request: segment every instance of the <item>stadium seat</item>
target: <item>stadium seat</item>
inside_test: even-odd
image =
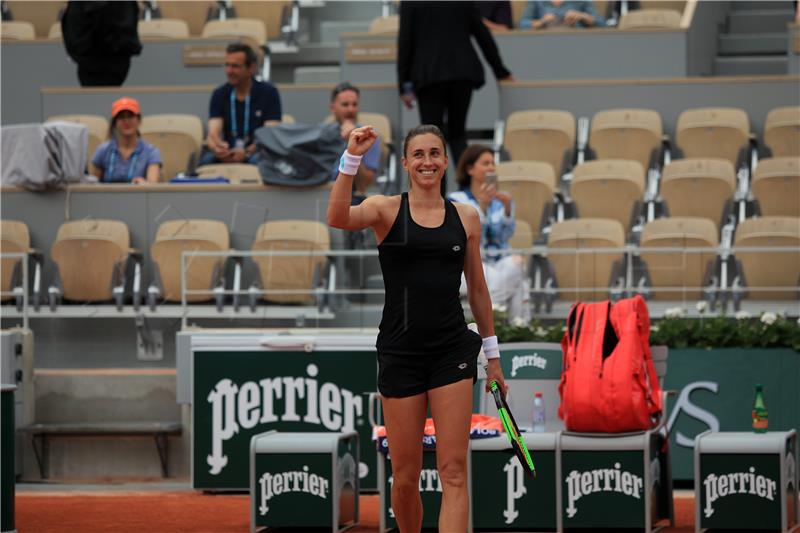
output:
[[[556,178],[552,166],[548,163],[536,161],[512,161],[498,164],[496,168],[499,182],[498,187],[502,190],[510,193],[515,203],[515,213],[517,218],[526,222],[534,236],[542,230],[542,220],[547,204],[552,201],[556,186]]]
[[[681,13],[671,9],[641,9],[630,11],[621,17],[618,26],[619,30],[640,30],[663,29],[675,29],[680,28],[681,20]]]
[[[98,219],[86,219],[66,222],[60,226],[49,254],[58,267],[58,284],[52,284],[49,290],[51,307],[54,309],[61,297],[72,301],[93,302],[113,300],[120,309],[125,298],[126,272],[126,262],[129,257],[139,255],[129,247],[130,239],[127,225],[121,221]]]
[[[800,254],[797,250],[800,246],[800,217],[763,217],[747,219],[737,226],[734,243],[735,247],[793,247],[794,249],[786,252],[772,251],[759,251],[735,252],[738,273],[733,287],[743,286],[750,298],[764,300],[797,300],[800,281]]]
[[[235,18],[226,20],[212,20],[207,22],[204,26],[202,32],[202,37],[208,38],[225,39],[230,39],[250,41],[255,45],[256,49],[267,42],[267,34],[266,27],[263,21],[253,18]]]
[[[1,41],[31,40],[35,39],[35,29],[32,23],[24,21],[3,21],[0,30]]]
[[[395,163],[389,161],[395,153],[394,143],[391,124],[387,115],[381,113],[365,112],[359,112],[357,119],[358,124],[371,124],[380,137],[381,141],[381,169],[387,169],[387,164],[391,169]]]
[[[536,234],[532,231],[531,227],[527,221],[518,218],[515,222],[515,232],[509,240],[509,247],[516,249],[530,248],[533,244]]]
[[[676,142],[683,154],[683,158],[716,158],[728,160],[735,168],[740,158],[740,152],[747,147],[750,129],[748,116],[744,110],[736,108],[719,108],[701,108],[686,110],[679,115],[676,131]]]
[[[582,300],[600,300],[609,298],[609,290],[612,285],[618,285],[623,271],[622,261],[624,256],[622,249],[625,243],[625,234],[623,225],[615,219],[584,218],[567,220],[553,224],[548,241],[548,249],[553,252],[561,250],[582,250],[594,248],[620,248],[620,251],[600,251],[595,253],[548,253],[549,272],[554,276],[555,286],[560,298],[573,301]]]
[[[685,253],[676,251],[664,252],[643,251],[639,254],[647,269],[652,298],[659,300],[700,300],[703,294],[701,288],[708,286],[712,277],[714,263],[717,255],[716,251]],[[713,222],[704,218],[681,217],[655,219],[644,226],[639,244],[641,248],[716,248],[719,242],[717,228]]]
[[[224,163],[222,164],[216,164],[204,165],[197,168],[195,172],[200,177],[216,177],[221,176],[227,178],[231,183],[238,184],[245,184],[254,183],[259,184],[263,181],[257,165],[238,163]]]
[[[571,113],[564,111],[542,110],[530,110],[511,113],[506,122],[503,145],[513,160],[543,161],[550,164],[559,178],[567,169],[565,163],[571,159],[576,137],[576,122],[574,117]]]
[[[632,160],[616,160],[610,159],[591,161],[581,164],[574,168],[570,195],[575,203],[579,218],[597,218],[618,220],[625,230],[630,228],[637,202],[642,201],[645,181],[644,170],[641,164]]]
[[[276,0],[278,1],[260,2],[238,1],[234,2],[234,6],[238,17],[243,18],[257,19],[263,22],[266,30],[266,34],[271,39],[276,39],[282,35],[282,26],[291,18],[292,2],[287,0]]]
[[[38,309],[39,297],[39,283],[42,259],[40,254],[35,250],[31,249],[29,229],[24,222],[3,219],[0,223],[0,253],[4,254],[17,253],[27,254],[35,263],[36,272],[32,281],[32,294],[34,307]],[[0,260],[0,289],[4,294],[0,295],[0,301],[6,301],[14,299],[18,309],[22,309],[25,289],[23,284],[22,259],[5,257]]]
[[[800,106],[790,106],[772,109],[767,116],[764,127],[764,142],[771,151],[773,157],[795,156],[796,157],[800,156]]]
[[[157,299],[174,302],[181,302],[181,259],[183,252],[193,252],[202,251],[223,252],[229,250],[229,232],[226,224],[217,220],[194,219],[184,219],[165,222],[160,225],[151,248],[151,256],[155,266],[156,281],[148,288],[148,306],[155,308]],[[221,306],[224,295],[219,293],[220,288],[224,290],[224,271],[225,257],[190,257],[186,259],[186,291],[210,291],[206,294],[185,294],[186,301],[191,302],[207,301],[217,299],[217,306]]]
[[[171,38],[180,39],[189,37],[189,27],[186,21],[179,19],[170,19],[160,18],[162,19],[140,20],[138,23],[138,34],[141,39],[158,39]]]
[[[598,159],[624,159],[638,161],[644,169],[650,168],[653,160],[658,155],[663,133],[661,117],[656,111],[641,109],[612,109],[596,113],[591,122],[589,145]]]
[[[62,33],[61,25],[60,21],[53,23],[50,27],[48,34],[48,39],[61,40],[63,36]]]
[[[109,123],[107,119],[100,115],[89,115],[73,114],[71,115],[57,115],[49,117],[46,122],[62,121],[78,123],[87,126],[89,135],[87,160],[91,161],[97,147],[108,138],[109,130]]]
[[[664,168],[661,186],[661,197],[665,201],[670,217],[699,217],[709,219],[719,227],[721,223],[726,202],[732,198],[735,187],[735,174],[733,165],[728,161],[720,159],[686,159],[673,161]]]
[[[753,195],[759,204],[761,214],[765,216],[783,216],[800,217],[800,158],[796,157],[782,157],[763,159],[759,161],[754,174],[752,186]]]
[[[258,269],[259,286],[262,299],[272,302],[280,303],[313,304],[317,297],[312,291],[323,284],[328,258],[320,255],[300,255],[296,256],[272,256],[252,257]],[[252,246],[252,251],[278,251],[311,252],[326,251],[330,249],[330,237],[328,227],[318,221],[300,220],[284,220],[264,223],[258,228],[255,240]],[[299,291],[292,293],[263,293],[270,290]],[[251,307],[255,305],[252,299]]]
[[[203,126],[199,117],[193,115],[177,114],[158,114],[143,116],[140,129],[143,139],[159,148],[161,153],[162,164],[161,175],[163,180],[169,180],[179,173],[189,171],[193,168],[198,156],[203,140]]]
[[[370,23],[368,31],[371,34],[396,33],[399,29],[399,15],[391,15],[386,17],[378,17],[372,20]]]
[[[284,113],[281,118],[281,122],[285,124],[295,124],[296,120],[293,115],[286,113]]]

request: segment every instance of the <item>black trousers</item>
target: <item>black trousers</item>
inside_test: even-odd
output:
[[[431,84],[418,90],[416,95],[418,100],[421,124],[433,124],[440,128],[444,134],[450,147],[450,158],[455,166],[467,146],[466,125],[467,114],[471,99],[473,87],[472,82],[464,80]]]
[[[110,59],[89,59],[78,61],[78,76],[81,86],[121,86],[124,82],[127,76],[130,65],[130,56],[120,56]]]

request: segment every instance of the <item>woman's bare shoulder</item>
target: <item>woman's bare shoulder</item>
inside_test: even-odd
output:
[[[462,223],[462,224],[468,233],[472,230],[480,231],[480,218],[477,210],[472,205],[464,203],[453,202],[453,204],[456,208]]]

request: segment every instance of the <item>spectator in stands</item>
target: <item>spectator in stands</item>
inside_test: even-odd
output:
[[[542,29],[555,26],[586,27],[606,27],[606,21],[595,9],[590,0],[529,0],[520,20],[520,28]]]
[[[117,183],[158,183],[160,176],[161,159],[159,149],[141,139],[139,131],[141,120],[141,110],[138,100],[124,96],[112,103],[112,115],[109,131],[109,140],[98,146],[90,164],[90,172],[104,182]]]
[[[451,201],[470,204],[479,212],[481,224],[481,247],[484,272],[492,301],[497,304],[508,304],[509,318],[522,320],[526,323],[531,320],[529,302],[530,285],[526,275],[525,257],[521,255],[511,255],[503,252],[509,248],[509,240],[515,231],[514,204],[510,194],[497,189],[493,151],[489,147],[482,145],[470,145],[463,153],[456,167],[456,178],[461,190],[450,193],[448,197]],[[466,296],[466,284],[462,275],[461,293]],[[492,175],[494,179],[486,179]]]
[[[201,154],[200,165],[219,163],[256,163],[256,146],[253,132],[260,127],[280,123],[282,115],[280,96],[276,88],[270,82],[260,82],[253,78],[257,64],[257,56],[251,47],[242,43],[232,43],[226,48],[225,63],[225,73],[229,81],[220,86],[212,93],[209,109],[208,134],[206,140],[207,149]]]
[[[477,7],[483,22],[490,30],[510,30],[513,26],[511,5],[510,1],[496,0],[486,0],[482,1],[474,1]]]
[[[139,7],[136,1],[72,1],[66,2],[66,7],[61,22],[64,45],[68,54],[78,64],[78,77],[82,86],[121,86],[127,77],[131,57],[141,53],[142,46],[139,39],[137,28]]]
[[[481,87],[485,81],[482,65],[471,43],[471,36],[475,38],[498,80],[513,80],[511,73],[503,64],[491,33],[481,21],[481,15],[473,2],[400,2],[400,16],[398,40],[398,77],[401,99],[407,108],[412,108],[416,99],[419,103],[420,123],[435,125],[444,132],[455,162],[467,146],[466,119],[473,90]],[[444,192],[445,179],[441,183]]]
[[[346,143],[350,135],[354,128],[361,126],[356,122],[358,116],[360,93],[359,89],[348,82],[344,82],[337,85],[333,90],[331,94],[330,109],[335,121],[339,124],[342,138]],[[367,189],[374,181],[380,166],[381,156],[380,140],[378,137],[364,156],[354,180],[354,194],[363,197]],[[333,180],[338,174],[338,161],[336,167],[333,171]]]

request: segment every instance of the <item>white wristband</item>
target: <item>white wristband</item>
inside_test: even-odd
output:
[[[339,169],[340,173],[347,175],[356,175],[362,159],[362,155],[354,155],[345,150],[340,159]]]
[[[491,336],[482,339],[482,347],[487,360],[498,359],[500,356],[498,341],[497,336]]]

